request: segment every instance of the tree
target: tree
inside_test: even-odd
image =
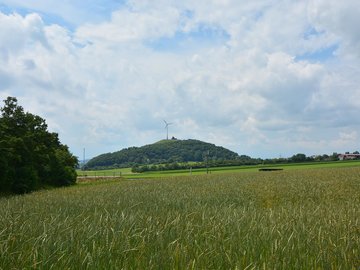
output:
[[[336,161],[339,160],[339,156],[338,158],[339,154],[336,152],[332,152],[334,153],[330,156],[330,160],[332,161]]]
[[[36,190],[47,185],[56,186],[61,186],[75,183],[76,179],[76,174],[75,167],[78,161],[69,151],[66,145],[61,144],[56,133],[51,133],[47,131],[47,125],[44,119],[40,117],[24,111],[22,107],[18,105],[16,97],[8,97],[4,102],[5,106],[1,108],[0,127],[0,192],[24,193]]]
[[[296,162],[302,162],[306,161],[306,155],[301,153],[297,153],[299,154],[294,155],[291,157],[291,161]]]

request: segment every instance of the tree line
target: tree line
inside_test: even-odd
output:
[[[77,175],[75,169],[77,165],[78,161],[76,157],[70,153],[68,147],[60,142],[57,133],[48,132],[46,121],[42,118],[36,115],[24,111],[23,107],[19,106],[16,97],[8,97],[1,108],[0,125],[0,193],[15,193],[20,194],[25,193],[49,186],[67,186],[75,183]]]
[[[313,156],[306,156],[305,154],[301,153],[296,154],[288,158],[275,158],[269,159],[253,158],[249,156],[245,155],[239,155],[236,159],[232,160],[222,160],[210,159],[206,161],[187,163],[183,163],[175,162],[160,164],[136,164],[132,166],[132,172],[136,173],[140,173],[150,171],[163,171],[167,170],[192,169],[204,168],[208,167],[210,168],[221,167],[240,166],[263,165],[289,164],[294,163],[303,163],[320,162],[335,161],[339,160],[338,153],[334,152],[333,154],[329,155],[326,154]],[[358,151],[355,151],[354,154],[358,154]]]

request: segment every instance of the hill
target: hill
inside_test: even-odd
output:
[[[162,140],[158,142],[140,147],[131,147],[116,152],[103,154],[96,157],[87,162],[86,167],[88,169],[118,168],[125,167],[129,167],[137,164],[141,165],[146,164],[167,163],[174,162],[200,162],[205,160],[207,153],[209,160],[234,160],[240,157],[238,154],[223,147],[197,140],[190,139],[188,140],[178,140]]]

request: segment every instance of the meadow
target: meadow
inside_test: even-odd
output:
[[[360,269],[360,167],[339,168],[324,168],[267,172],[244,171],[240,173],[213,174],[134,180],[112,180],[78,184],[72,187],[36,192],[29,195],[0,198],[0,269],[214,269]]]
[[[77,174],[82,178],[86,178],[87,177],[91,178],[122,177],[128,179],[138,179],[153,178],[177,176],[201,175],[207,172],[206,168],[201,168],[189,170],[187,169],[170,170],[160,171],[150,171],[142,173],[132,173],[130,168],[122,168],[120,169],[98,170],[89,170],[87,171],[77,170]],[[282,168],[285,170],[311,169],[322,168],[333,168],[356,167],[360,166],[360,160],[349,160],[347,161],[333,161],[321,162],[299,163],[278,164],[270,165],[254,165],[246,166],[248,165],[237,166],[217,167],[209,168],[209,173],[213,174],[224,173],[251,172],[255,172],[262,168]]]

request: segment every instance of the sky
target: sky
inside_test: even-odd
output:
[[[169,127],[169,136],[181,139],[197,139],[223,146],[240,154],[265,158],[289,157],[299,152],[309,155],[360,151],[360,5],[358,0],[254,0],[250,1],[236,0],[150,0],[62,0],[0,0],[0,99],[4,100],[7,96],[15,96],[23,109],[46,119],[50,131],[58,133],[61,142],[69,146],[71,152],[82,159],[84,147],[87,158],[133,146],[149,144],[166,138],[165,120],[172,123]]]

